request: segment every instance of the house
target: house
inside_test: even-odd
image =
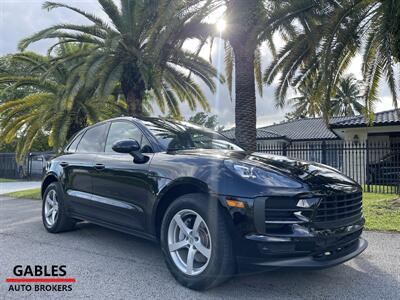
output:
[[[373,123],[369,125],[363,116],[341,117],[333,117],[327,126],[322,118],[303,118],[271,125],[263,127],[257,128],[257,145],[260,149],[263,146],[285,144],[289,145],[298,144],[316,144],[324,142],[327,143],[342,140],[349,142],[363,143],[367,141],[375,142],[400,143],[400,109],[376,113]],[[233,128],[222,132],[223,135],[232,140],[235,140],[235,128]]]
[[[383,142],[392,145],[400,143],[400,109],[392,110],[380,112],[375,114],[373,123],[370,126],[363,116],[335,118],[330,122],[330,129],[338,136],[345,141],[374,142]]]
[[[364,116],[340,117],[333,117],[327,125],[322,118],[303,118],[257,128],[257,151],[289,156],[296,158],[324,163],[340,170],[360,183],[364,184],[371,181],[371,166],[383,160],[389,155],[400,152],[400,109],[375,113],[374,120],[370,125]],[[222,132],[222,134],[231,140],[235,140],[235,128]],[[389,164],[394,164],[390,160]]]

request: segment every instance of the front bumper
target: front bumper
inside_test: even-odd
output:
[[[267,210],[264,206],[265,201],[261,198],[249,199],[239,199],[247,204],[246,209],[229,209],[233,222],[233,242],[238,264],[241,269],[247,266],[256,266],[264,268],[308,268],[315,269],[331,267],[347,261],[355,257],[364,251],[368,244],[361,236],[364,224],[364,218],[359,214],[324,224],[311,222],[291,222],[279,224],[278,230],[267,228],[265,224]]]
[[[312,255],[296,257],[282,257],[268,258],[242,257],[237,257],[237,260],[240,266],[250,266],[266,268],[290,268],[313,269],[321,269],[335,266],[345,262],[359,255],[366,249],[368,244],[366,240],[359,238],[347,247],[346,248],[338,247],[327,248],[325,252]]]

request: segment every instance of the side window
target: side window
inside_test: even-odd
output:
[[[81,139],[82,135],[82,133],[81,133],[77,135],[67,149],[68,150],[66,151],[71,153],[76,152],[77,145],[78,145]]]
[[[104,150],[105,139],[106,131],[108,125],[109,124],[105,123],[94,127],[87,130],[78,145],[77,152],[103,152]]]
[[[105,148],[105,152],[114,152],[112,149],[112,145],[116,142],[120,140],[129,139],[134,139],[139,142],[142,147],[144,143],[145,138],[144,138],[142,133],[138,127],[131,123],[125,122],[113,122],[110,127]]]

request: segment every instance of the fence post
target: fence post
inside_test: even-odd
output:
[[[327,162],[326,156],[327,157],[326,153],[327,155],[326,151],[327,153],[326,141],[322,141],[321,148],[321,155],[322,153],[321,162],[322,164],[326,164]]]
[[[282,154],[283,156],[287,156],[287,144],[285,143],[283,143],[282,148]]]
[[[367,192],[371,192],[370,184],[370,180],[369,163],[369,145],[368,138],[365,142],[366,156],[366,173],[367,183],[366,181],[367,188]]]

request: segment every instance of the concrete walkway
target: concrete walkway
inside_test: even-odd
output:
[[[9,193],[14,192],[21,191],[29,189],[40,188],[42,182],[38,181],[22,181],[20,182],[1,182],[0,185],[0,195]]]

